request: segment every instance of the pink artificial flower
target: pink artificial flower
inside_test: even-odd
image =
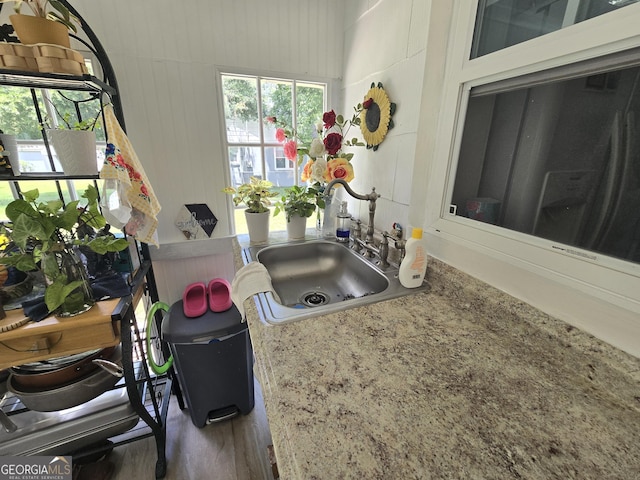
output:
[[[284,151],[285,157],[289,160],[295,160],[297,157],[297,142],[294,140],[288,140],[284,145]]]
[[[266,122],[272,124],[276,124],[277,120],[278,119],[274,116],[267,116],[266,118]]]
[[[283,128],[277,128],[275,133],[275,137],[278,142],[283,142],[286,140],[286,136],[285,132]]]
[[[325,112],[323,115],[324,128],[328,129],[332,127],[336,124],[336,115],[333,109],[332,111]]]

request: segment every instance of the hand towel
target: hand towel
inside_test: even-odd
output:
[[[238,270],[231,284],[231,297],[241,315],[243,323],[245,320],[244,301],[257,293],[267,292],[271,292],[279,303],[280,300],[272,285],[271,279],[267,270],[260,262],[251,262]]]
[[[128,234],[145,243],[151,243],[158,246],[156,229],[158,222],[156,217],[161,208],[153,189],[129,140],[119,123],[110,104],[104,107],[105,128],[108,140],[104,163],[100,173],[100,178],[105,180],[101,201],[105,218],[116,227],[124,230]]]

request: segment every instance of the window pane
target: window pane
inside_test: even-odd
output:
[[[464,128],[452,202],[457,208],[457,214],[568,245],[640,263],[640,154],[640,68],[634,67],[584,75],[574,78],[480,95],[472,90]]]
[[[284,151],[282,147],[266,147],[265,149],[267,173],[267,179],[273,183],[277,187],[285,187],[295,185],[294,173],[295,169],[295,162],[286,159],[284,155]]]
[[[261,151],[259,147],[237,146],[228,148],[229,160],[231,168],[231,177],[232,185],[236,187],[244,183],[249,183],[251,177],[263,178],[262,167]]]
[[[543,35],[637,2],[639,0],[541,0],[537,1],[525,0],[482,0],[479,5],[471,55],[472,59]]]
[[[0,184],[0,221],[8,221],[5,212],[6,207],[10,202],[14,200],[14,197],[10,187],[10,182],[2,181]]]
[[[227,141],[230,143],[260,143],[260,126],[257,97],[257,80],[253,78],[222,75],[224,109],[225,113],[225,122],[227,134]]]
[[[315,84],[306,84],[298,83],[296,93],[297,122],[298,134],[304,144],[309,145],[312,139],[317,136],[316,128],[316,124],[322,120],[322,116],[324,112],[324,86]]]
[[[265,117],[270,116],[276,117],[278,121],[283,123],[292,128],[293,109],[292,82],[273,80],[261,80],[262,93],[262,102],[263,114]],[[271,124],[264,124],[264,137],[266,143],[276,143],[275,134],[276,127]]]

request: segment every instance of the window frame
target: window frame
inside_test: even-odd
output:
[[[226,185],[232,185],[232,175],[228,152],[230,147],[242,147],[259,148],[261,152],[262,172],[266,172],[266,148],[282,148],[282,144],[278,142],[265,142],[263,128],[260,131],[259,143],[244,142],[240,143],[229,143],[226,131],[226,122],[224,104],[223,76],[245,77],[255,79],[258,83],[258,119],[266,118],[262,111],[262,100],[259,85],[261,80],[271,80],[292,82],[293,96],[293,108],[292,112],[294,123],[296,119],[296,84],[300,83],[304,84],[313,83],[324,85],[325,90],[323,111],[327,111],[327,106],[335,100],[333,96],[337,90],[335,86],[335,80],[324,78],[288,73],[264,72],[248,69],[218,66],[216,70],[216,79],[218,90],[219,112],[220,118],[222,158],[225,163],[224,173]],[[233,203],[228,195],[227,202],[227,213],[232,234],[237,234]],[[296,185],[300,184],[300,170],[295,164],[293,168],[294,181]],[[274,169],[278,171],[285,171],[291,169]]]
[[[445,67],[437,129],[433,149],[433,161],[427,187],[426,204],[438,208],[427,209],[425,224],[433,242],[434,255],[548,312],[579,320],[581,315],[587,315],[586,307],[575,306],[572,310],[560,304],[575,292],[578,297],[585,296],[598,302],[605,311],[623,310],[637,316],[640,310],[640,265],[601,255],[595,260],[583,255],[553,250],[553,242],[458,216],[449,210],[454,184],[456,167],[471,88],[607,55],[640,46],[640,38],[637,27],[640,17],[640,4],[631,5],[516,45],[470,60],[471,47],[478,2],[456,2],[451,11],[447,51],[443,55]],[[540,290],[541,281],[562,288],[558,295]],[[601,332],[613,327],[591,325],[588,330]],[[521,274],[519,284],[514,284],[514,277]],[[442,19],[432,18],[431,26]],[[640,328],[639,321],[632,328]]]

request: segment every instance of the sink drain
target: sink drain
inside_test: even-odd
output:
[[[320,306],[329,303],[329,296],[322,292],[317,291],[314,291],[303,294],[301,298],[301,303],[307,306],[312,307]]]

